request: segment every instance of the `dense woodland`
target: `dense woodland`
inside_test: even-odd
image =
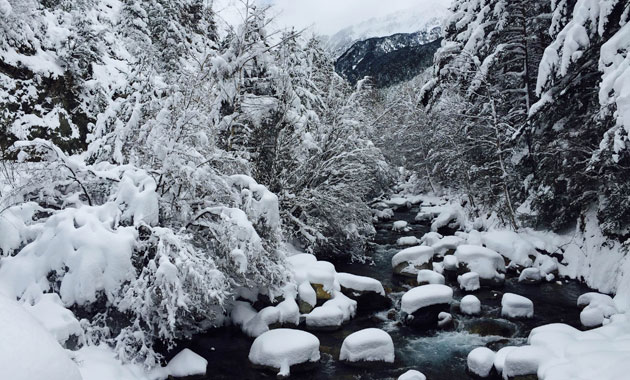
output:
[[[273,299],[290,280],[283,255],[290,243],[321,258],[359,261],[374,230],[370,202],[388,192],[394,182],[409,180],[416,191],[465,193],[470,212],[482,217],[494,214],[511,228],[532,227],[559,230],[573,227],[585,214],[595,211],[605,235],[623,241],[630,235],[630,55],[630,5],[626,1],[568,0],[456,0],[432,70],[393,88],[375,89],[368,78],[352,86],[334,72],[334,63],[316,36],[297,31],[274,31],[268,10],[245,1],[241,26],[225,26],[204,0],[21,0],[0,2],[0,254],[4,257],[0,278],[10,284],[13,296],[28,302],[49,291],[56,292],[65,306],[81,317],[81,340],[73,344],[109,342],[124,360],[140,360],[151,366],[161,360],[154,347],[221,323],[237,295],[252,287]],[[86,260],[85,251],[100,252],[98,259]],[[104,253],[115,244],[116,256]]]

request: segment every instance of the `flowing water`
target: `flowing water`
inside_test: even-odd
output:
[[[322,362],[312,371],[292,374],[291,379],[321,380],[326,379],[395,379],[409,369],[416,369],[424,373],[429,380],[452,380],[469,379],[466,370],[466,356],[475,347],[486,346],[496,350],[504,346],[524,344],[531,329],[544,324],[562,322],[579,328],[579,311],[576,306],[577,296],[591,290],[576,281],[566,281],[529,285],[518,283],[517,279],[508,277],[504,286],[496,289],[483,289],[474,293],[482,302],[482,315],[477,317],[464,316],[458,313],[452,313],[457,325],[449,331],[436,330],[421,332],[407,328],[391,318],[393,313],[385,311],[364,315],[359,315],[339,330],[332,332],[313,332],[321,341]],[[405,281],[392,276],[391,257],[402,248],[395,244],[400,236],[412,236],[420,237],[428,230],[428,226],[414,221],[417,209],[397,212],[392,220],[378,223],[370,255],[371,263],[336,264],[337,271],[372,277],[381,281],[393,302],[393,309],[398,310],[401,296],[410,287]],[[249,365],[247,358],[252,340],[233,327],[214,330],[179,345],[175,353],[186,346],[204,357],[209,361],[208,374],[198,379],[256,379],[275,378],[275,374],[257,371]],[[396,351],[395,364],[373,366],[362,368],[345,365],[337,360],[343,339],[351,333],[367,327],[382,328],[392,336]],[[535,318],[525,321],[510,321],[500,318],[500,299],[505,291],[529,297],[535,304]],[[412,230],[402,233],[392,231],[392,223],[397,220],[407,220]],[[453,288],[456,301],[466,295],[458,289],[456,282],[446,282]]]

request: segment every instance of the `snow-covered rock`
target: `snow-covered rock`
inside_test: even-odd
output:
[[[494,281],[502,281],[504,278],[503,272],[505,272],[505,262],[502,256],[493,250],[484,247],[469,245],[459,245],[455,252],[455,256],[458,260],[460,269],[463,267],[468,270],[479,274],[480,279]]]
[[[409,370],[400,376],[399,376],[397,380],[426,380],[426,376],[422,373],[416,370]]]
[[[433,246],[433,245],[438,243],[443,237],[442,235],[436,232],[426,232],[420,240],[421,245]]]
[[[392,257],[392,267],[395,274],[415,278],[419,269],[430,269],[430,264],[434,254],[433,248],[425,246],[416,246],[414,247],[410,247],[400,251]]]
[[[504,379],[513,378],[517,376],[536,375],[540,365],[546,357],[550,355],[550,352],[545,348],[533,346],[523,346],[521,347],[514,347],[514,349],[508,351],[505,357],[502,374],[503,374]]]
[[[305,331],[289,329],[277,329],[266,332],[255,339],[250,349],[248,358],[252,364],[263,367],[278,370],[278,376],[288,376],[290,373],[290,367],[301,364],[308,363],[314,363],[320,361],[319,339],[313,335]]]
[[[298,301],[299,309],[301,313],[308,313],[316,306],[317,298],[316,292],[308,281],[303,281],[298,287]]]
[[[505,360],[509,352],[516,348],[517,347],[510,346],[509,346],[501,348],[495,355],[494,364],[494,366],[496,370],[499,374],[502,374],[505,362]]]
[[[420,240],[413,236],[406,236],[398,239],[397,240],[397,245],[406,246],[413,246],[418,245],[420,244]]]
[[[444,312],[440,312],[438,315],[438,327],[441,328],[445,329],[452,326],[453,324],[453,317],[450,313]]]
[[[543,274],[542,274],[540,269],[538,268],[525,268],[521,273],[518,280],[519,282],[523,282],[529,284],[537,284],[543,281]]]
[[[382,210],[374,210],[374,215],[377,219],[381,219],[385,220],[390,219],[394,216],[394,211],[390,208],[386,208]]]
[[[450,308],[453,292],[449,286],[437,284],[429,284],[420,286],[412,289],[405,293],[401,300],[401,312],[403,322],[411,327],[420,329],[433,328],[438,327],[440,323],[447,324],[442,313],[447,312]]]
[[[345,288],[361,292],[373,292],[384,296],[385,292],[381,282],[375,279],[368,277],[360,276],[347,273],[338,273],[337,278],[342,288]]]
[[[50,380],[81,380],[82,377],[76,364],[70,359],[69,352],[64,350],[53,336],[18,303],[0,294],[0,379],[25,380],[45,379]]]
[[[408,222],[404,221],[396,221],[393,223],[392,230],[395,231],[405,231],[408,227]]]
[[[353,333],[345,338],[342,344],[339,359],[343,361],[356,362],[365,361],[372,362],[376,361],[381,362],[393,363],[395,357],[393,340],[389,334],[382,330],[374,328],[369,328]]]
[[[501,305],[501,315],[505,317],[512,318],[532,318],[534,314],[534,305],[532,301],[525,297],[516,294],[510,293],[505,293],[502,298]]]
[[[462,275],[458,276],[457,280],[459,285],[462,290],[469,291],[475,291],[480,289],[480,277],[478,273],[474,272],[469,272]]]
[[[448,252],[454,252],[456,248],[460,245],[464,243],[464,241],[462,238],[455,236],[446,236],[441,239],[430,246],[435,250],[436,254],[442,255]]]
[[[372,278],[345,273],[337,273],[337,279],[341,286],[341,292],[347,296],[357,301],[357,306],[360,311],[369,311],[385,309],[390,306],[390,299],[385,295],[385,291],[381,283],[377,280]]]
[[[497,252],[508,259],[512,262],[522,267],[528,267],[532,266],[533,262],[536,258],[538,254],[534,245],[530,242],[526,240],[517,233],[509,230],[493,230],[481,234],[482,242],[486,247]]]
[[[583,326],[588,327],[592,327],[601,326],[606,319],[619,312],[613,300],[610,296],[599,293],[591,292],[583,294],[578,298],[577,303],[578,307],[582,307],[584,308],[580,314],[580,320]]]
[[[448,255],[444,257],[443,264],[444,270],[451,271],[457,271],[459,265],[459,261],[457,257],[453,255]]]
[[[166,371],[170,376],[177,377],[183,377],[197,375],[205,375],[207,369],[208,361],[204,358],[189,349],[184,349],[169,361],[166,367]]]
[[[340,292],[335,292],[333,298],[326,302],[321,306],[314,309],[304,317],[307,328],[315,330],[334,330],[339,328],[342,324],[355,316],[357,308],[357,302],[349,298]]]
[[[492,370],[494,363],[495,357],[495,353],[491,350],[485,347],[478,347],[470,352],[467,358],[467,366],[469,371],[475,375],[484,378],[489,376]]]
[[[429,306],[440,304],[450,304],[453,296],[453,291],[449,286],[437,284],[430,284],[416,287],[408,291],[402,296],[401,303],[401,309],[404,313],[411,314],[420,309]]]
[[[476,296],[472,295],[465,295],[460,302],[460,309],[462,313],[469,315],[476,315],[480,314],[481,310],[481,302]]]
[[[431,231],[445,234],[454,233],[458,229],[464,227],[466,221],[465,212],[463,208],[458,204],[452,203],[440,207],[441,209],[439,214],[433,221],[431,225]]]
[[[402,208],[406,208],[410,206],[411,204],[407,198],[403,197],[395,197],[388,200],[384,201],[385,204],[390,207],[394,209]]]
[[[423,269],[418,271],[417,277],[417,281],[418,285],[433,284],[445,284],[445,279],[443,275],[432,270],[427,269]]]

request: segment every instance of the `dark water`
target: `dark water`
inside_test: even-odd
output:
[[[326,379],[395,379],[409,369],[416,369],[424,373],[429,380],[457,380],[470,378],[466,373],[466,357],[471,350],[480,346],[487,346],[495,350],[507,345],[523,345],[531,329],[544,324],[562,322],[579,328],[579,311],[576,306],[577,297],[591,289],[575,281],[562,280],[561,285],[555,282],[538,285],[525,285],[508,276],[505,286],[497,289],[483,289],[474,293],[482,302],[482,315],[477,317],[464,316],[452,310],[457,326],[450,331],[430,331],[420,332],[411,330],[388,318],[387,311],[365,315],[359,315],[340,330],[333,332],[313,332],[321,341],[322,362],[312,371],[291,374],[291,379],[321,380]],[[371,263],[336,264],[337,271],[372,277],[381,281],[393,300],[393,309],[399,310],[400,297],[410,286],[392,276],[391,257],[402,248],[395,245],[397,238],[411,235],[420,237],[428,230],[427,226],[414,221],[417,210],[397,212],[391,221],[379,223],[370,255]],[[187,347],[205,357],[209,361],[208,374],[198,379],[258,379],[275,378],[275,373],[260,372],[250,367],[247,358],[252,340],[235,328],[214,330],[183,343],[174,352]],[[367,327],[382,328],[392,336],[396,351],[396,362],[392,365],[378,365],[367,369],[352,367],[336,361],[343,339],[351,333]],[[504,292],[516,293],[527,297],[535,303],[535,314],[533,319],[524,321],[510,321],[500,318],[500,300]],[[406,220],[410,223],[411,231],[398,233],[392,231],[392,221]],[[460,300],[465,294],[458,289],[457,283],[446,281],[453,288],[455,300]]]

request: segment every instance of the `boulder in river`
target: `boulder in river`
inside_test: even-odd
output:
[[[355,275],[347,273],[338,273],[337,278],[340,284],[342,293],[348,297],[357,301],[357,308],[359,312],[367,312],[386,309],[391,306],[391,300],[387,297],[384,289],[380,281],[369,277]]]
[[[339,359],[349,364],[358,365],[362,366],[375,364],[380,365],[384,363],[393,363],[395,358],[394,345],[391,336],[386,332],[382,330],[374,328],[368,328],[356,332],[346,337],[342,344]]]
[[[290,329],[277,329],[268,331],[255,339],[250,349],[248,358],[251,364],[256,368],[277,372],[278,377],[288,377],[291,370],[304,370],[312,368],[320,360],[319,339],[313,335],[305,331]]]
[[[392,257],[392,266],[394,274],[407,277],[413,278],[415,279],[419,270],[424,269],[432,269],[432,260],[434,253],[433,248],[425,246],[416,246],[408,248],[402,250]]]
[[[438,327],[439,317],[440,313],[449,311],[452,300],[453,291],[449,286],[436,284],[430,284],[417,287],[410,290],[404,294],[401,300],[401,309],[403,322],[412,327],[422,329],[428,329]]]

